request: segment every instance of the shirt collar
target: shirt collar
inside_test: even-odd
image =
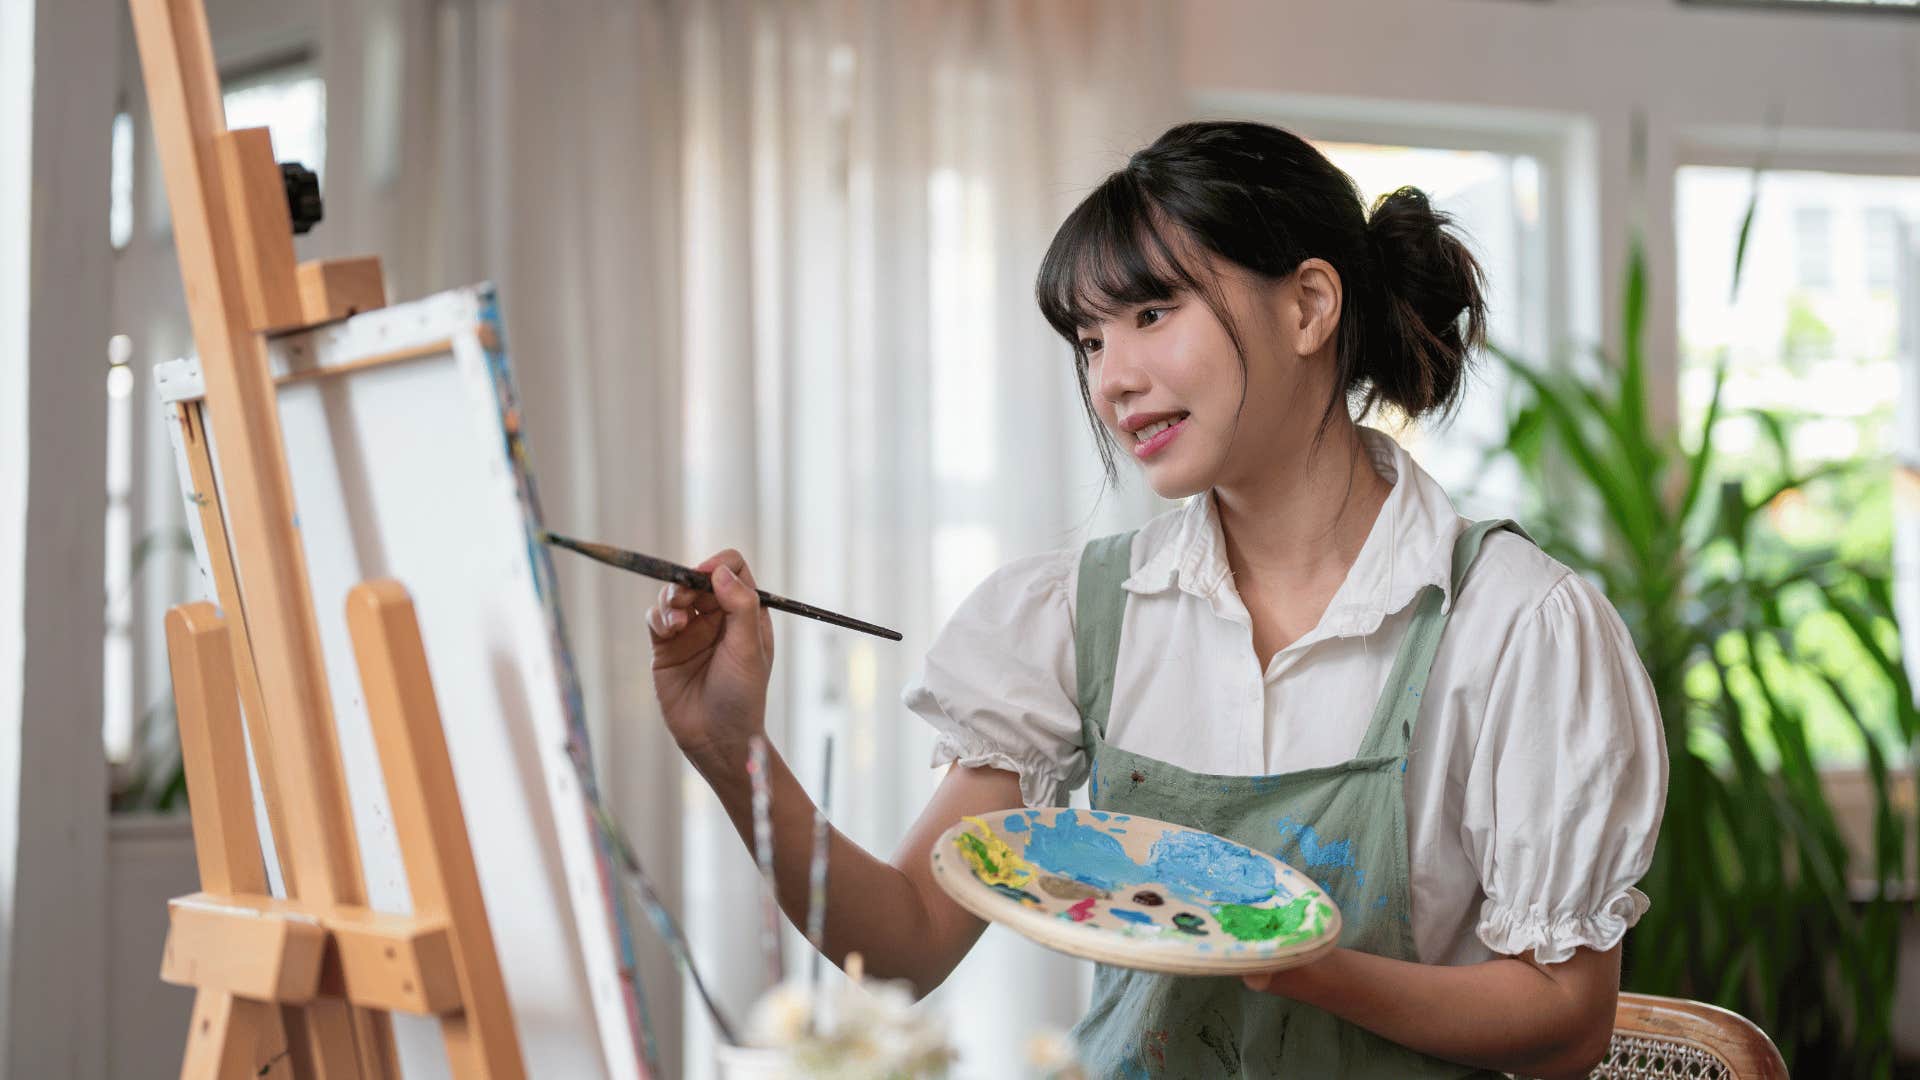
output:
[[[1316,636],[1352,636],[1373,632],[1387,616],[1408,606],[1428,584],[1443,590],[1443,611],[1452,604],[1451,570],[1453,546],[1464,525],[1441,486],[1391,437],[1370,427],[1357,427],[1372,466],[1393,486],[1351,569],[1323,615]],[[1203,599],[1216,600],[1229,575],[1223,533],[1211,490],[1189,497],[1166,527],[1146,533],[1151,547],[1141,565],[1122,585],[1132,593],[1153,593],[1175,588]]]

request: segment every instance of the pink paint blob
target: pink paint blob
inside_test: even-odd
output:
[[[1073,922],[1084,922],[1092,917],[1095,898],[1089,897],[1074,904],[1067,909],[1066,914]]]

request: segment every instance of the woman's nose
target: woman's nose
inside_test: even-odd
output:
[[[1099,361],[1098,390],[1108,401],[1117,403],[1127,396],[1137,394],[1146,388],[1145,374],[1136,355],[1128,346],[1110,340],[1105,342]]]

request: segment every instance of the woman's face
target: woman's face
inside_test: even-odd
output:
[[[1339,310],[1339,278],[1328,264],[1314,258],[1281,282],[1267,281],[1222,261],[1195,268],[1203,282],[1210,273],[1245,347],[1245,374],[1228,330],[1203,297],[1190,293],[1130,307],[1078,332],[1088,363],[1086,375],[1093,406],[1106,428],[1141,467],[1151,488],[1165,499],[1179,499],[1217,486],[1229,488],[1273,477],[1276,470],[1305,458],[1327,401],[1334,370],[1332,343]]]

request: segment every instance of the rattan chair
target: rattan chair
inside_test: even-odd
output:
[[[1591,1080],[1639,1080],[1655,1078],[1687,1078],[1691,1080],[1787,1080],[1786,1064],[1770,1038],[1756,1024],[1735,1012],[1699,1002],[1623,992],[1619,994],[1614,1031],[1605,1060],[1590,1075]]]

